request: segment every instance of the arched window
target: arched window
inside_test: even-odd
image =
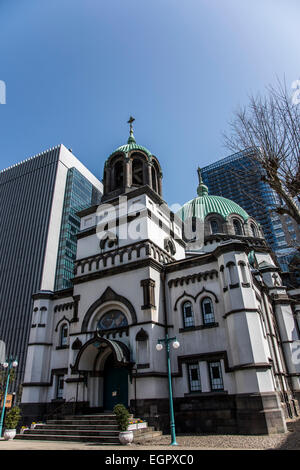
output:
[[[228,270],[229,278],[229,283],[230,285],[234,285],[239,282],[238,275],[237,271],[236,266],[233,262],[228,262],[226,266]]]
[[[143,165],[142,161],[138,159],[134,159],[132,163],[132,184],[135,185],[143,185]]]
[[[118,245],[118,237],[115,233],[108,231],[107,230],[106,235],[108,235],[101,239],[100,243],[100,247],[102,251],[103,250],[106,248],[112,248],[117,245]]]
[[[107,174],[106,170],[104,170],[103,175],[103,182],[102,180],[103,185],[107,192],[107,185],[108,181],[107,180]]]
[[[194,315],[191,302],[187,301],[188,302],[184,302],[182,306],[183,319],[184,327],[186,328],[195,326],[194,325]]]
[[[250,226],[252,234],[253,237],[257,237],[257,231],[256,226],[252,223],[251,222]]]
[[[242,282],[245,284],[249,283],[248,282],[246,267],[245,263],[243,262],[239,262],[240,270],[241,270]]]
[[[213,305],[212,301],[209,297],[205,297],[202,301],[201,303],[201,307],[203,319],[203,323],[206,324],[214,323],[215,321]]]
[[[68,343],[68,326],[65,322],[61,327],[60,332],[60,346],[66,346]]]
[[[243,235],[242,227],[240,221],[238,219],[234,219],[233,222],[234,231],[236,235]]]
[[[136,349],[137,363],[138,363],[140,367],[148,365],[149,361],[149,340],[148,333],[144,330],[142,329],[137,333],[136,338]]]
[[[120,161],[116,163],[114,168],[115,176],[115,182],[114,189],[122,188],[124,185],[124,166],[122,161]]]
[[[227,287],[226,286],[226,284],[224,272],[224,267],[223,264],[220,268],[221,277],[223,288]]]
[[[98,322],[97,326],[97,330],[104,330],[118,328],[126,327],[128,324],[127,318],[126,317],[121,311],[117,310],[112,310],[104,314]]]
[[[216,219],[212,219],[210,222],[211,232],[213,234],[219,233],[220,232],[219,228],[219,224],[217,220]]]
[[[176,252],[176,247],[174,241],[170,238],[166,238],[164,241],[164,247],[166,251],[172,255],[174,255]]]
[[[152,179],[152,188],[156,193],[157,191],[157,174],[155,169],[152,165],[151,171]]]

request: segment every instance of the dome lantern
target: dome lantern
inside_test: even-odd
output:
[[[197,193],[199,197],[204,196],[208,194],[208,188],[203,182],[202,178],[201,171],[200,167],[198,167],[197,172],[198,172],[199,184],[197,189]]]
[[[105,163],[104,168],[103,180],[104,188],[104,193],[102,201],[118,196],[138,187],[147,185],[160,196],[162,196],[162,174],[159,162],[155,156],[146,148],[137,144],[133,132],[133,123],[135,120],[131,115],[127,122],[130,126],[129,137],[126,144],[119,147],[109,156]]]

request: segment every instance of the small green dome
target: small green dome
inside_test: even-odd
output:
[[[177,216],[178,216],[184,221],[191,217],[195,217],[204,220],[207,215],[214,213],[219,214],[226,219],[230,215],[235,214],[239,215],[246,221],[249,217],[245,210],[241,208],[238,204],[228,199],[222,197],[205,194],[191,200],[184,204],[182,208],[177,212]]]
[[[199,181],[199,185],[197,190],[198,196],[184,204],[182,208],[176,213],[184,222],[193,216],[201,220],[205,220],[206,216],[210,214],[220,214],[225,220],[230,215],[235,214],[240,215],[246,222],[249,217],[245,210],[236,203],[226,198],[219,196],[209,195],[207,186],[203,183],[200,172],[198,168]]]
[[[138,150],[142,151],[148,155],[149,159],[152,157],[152,153],[147,149],[144,147],[137,144],[134,137],[132,132],[131,132],[127,142],[127,144],[121,146],[116,149],[110,156],[114,155],[115,153],[122,152],[126,154],[132,151],[133,150]]]

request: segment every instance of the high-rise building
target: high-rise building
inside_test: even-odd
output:
[[[203,181],[208,187],[211,194],[225,197],[230,199],[237,203],[261,224],[266,239],[270,246],[277,256],[280,264],[282,259],[282,269],[285,270],[286,266],[286,255],[292,256],[294,251],[293,246],[299,236],[299,231],[295,222],[286,216],[277,214],[273,209],[280,204],[278,196],[262,178],[263,171],[258,161],[251,157],[252,151],[244,151],[233,154],[201,169]]]
[[[0,337],[6,344],[7,355],[13,354],[18,360],[16,385],[22,380],[25,363],[28,338],[31,325],[30,321],[32,313],[32,294],[41,289],[50,291],[69,287],[73,268],[73,262],[76,255],[76,236],[79,226],[76,212],[100,201],[102,190],[102,184],[64,145],[60,145],[1,171],[0,176],[0,196],[1,218],[0,245]]]

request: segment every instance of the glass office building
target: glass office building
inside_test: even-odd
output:
[[[80,219],[76,214],[77,212],[93,205],[99,204],[101,199],[101,193],[75,168],[71,168],[68,172],[64,200],[64,205],[61,226],[55,282],[55,291],[72,287],[71,279],[73,276],[74,261],[76,257],[77,240],[76,235],[80,228]]]
[[[1,219],[0,242],[0,338],[6,343],[6,353],[17,358],[19,364],[16,370],[15,390],[22,380],[25,364],[28,339],[31,326],[32,308],[32,295],[40,290],[52,291],[69,285],[76,249],[76,241],[75,234],[79,227],[76,211],[98,201],[102,193],[102,184],[66,147],[60,145],[1,171],[0,172],[0,209]]]
[[[277,256],[280,264],[282,256],[282,269],[286,270],[286,256],[290,254],[294,251],[291,247],[297,240],[298,236],[296,223],[286,216],[278,215],[273,209],[280,204],[279,198],[273,190],[261,178],[263,171],[259,163],[251,157],[252,151],[244,151],[229,156],[201,169],[203,181],[208,187],[211,194],[222,196],[232,200],[238,204],[260,223],[263,229],[266,238],[270,246]]]

